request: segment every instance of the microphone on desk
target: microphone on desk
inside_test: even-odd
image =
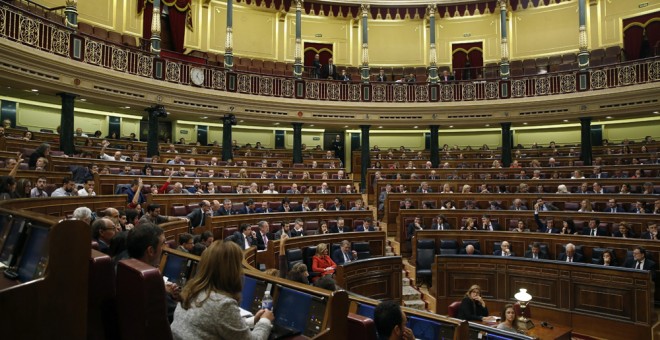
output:
[[[545,328],[552,329],[554,328],[553,325],[552,325],[548,322],[547,321],[543,321],[542,323],[541,321],[541,326]]]

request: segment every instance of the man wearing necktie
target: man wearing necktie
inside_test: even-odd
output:
[[[195,228],[203,226],[205,223],[206,216],[210,215],[211,209],[211,205],[208,200],[204,200],[199,203],[199,208],[195,209],[185,217],[190,221],[190,227]]]
[[[646,250],[640,246],[636,246],[633,250],[633,259],[629,259],[625,264],[625,268],[632,268],[640,270],[648,270],[652,273],[652,278],[655,282],[655,272],[656,266],[655,262],[650,259],[646,259]]]
[[[525,252],[525,258],[530,258],[536,260],[543,259],[547,259],[547,256],[543,253],[541,252],[540,247],[540,243],[536,242],[535,242],[531,245],[531,249]]]
[[[575,247],[572,243],[568,243],[565,247],[565,252],[560,254],[558,260],[558,261],[563,262],[582,262],[582,255],[578,253],[576,253],[575,248]]]
[[[332,259],[337,265],[341,265],[352,262],[357,260],[357,252],[351,250],[351,243],[347,240],[343,240],[339,249],[335,250],[332,255]]]
[[[263,221],[258,222],[259,230],[256,234],[257,246],[257,250],[266,250],[268,246],[269,240],[269,239],[273,238],[273,235],[269,233],[269,225],[267,221]]]

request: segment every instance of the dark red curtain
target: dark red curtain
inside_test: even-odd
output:
[[[657,46],[660,40],[660,23],[657,18],[660,18],[660,11],[623,20],[624,33],[624,50],[627,61],[651,56],[657,53]]]
[[[186,24],[186,20],[187,12],[181,12],[177,10],[176,11],[173,7],[169,7],[169,13],[170,35],[174,51],[181,53],[184,51],[184,43]]]
[[[333,44],[315,43],[309,43],[305,42],[304,45],[304,60],[303,62],[305,66],[312,66],[315,56],[318,52],[321,64],[327,64],[329,58],[332,58],[333,54]]]
[[[138,8],[143,11],[143,39],[147,41],[150,40],[151,36],[151,28],[152,20],[153,4],[150,2],[145,2],[147,3],[138,2],[144,4]]]
[[[457,80],[477,79],[478,71],[483,65],[483,51],[482,42],[473,42],[471,43],[466,43],[452,44],[452,67],[455,72],[455,76]],[[470,64],[466,65],[469,58]]]

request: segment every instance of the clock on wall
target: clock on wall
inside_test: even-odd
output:
[[[191,81],[194,85],[201,86],[203,85],[205,77],[204,72],[204,70],[200,68],[191,68],[190,73],[190,77]]]

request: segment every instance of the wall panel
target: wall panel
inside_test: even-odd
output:
[[[445,65],[451,65],[452,49],[452,44],[466,42],[483,41],[484,53],[484,62],[492,62],[501,59],[500,50],[500,35],[499,12],[496,14],[488,14],[479,16],[436,19],[436,32],[438,63]]]
[[[369,40],[369,58],[370,64],[377,65],[408,65],[413,66],[426,64],[424,52],[425,51],[424,30],[423,21],[419,20],[388,20],[386,21],[370,21],[368,24]]]
[[[351,30],[352,28],[350,19],[339,18],[319,17],[304,15],[301,17],[303,47],[305,42],[324,43],[333,44],[333,55],[334,63],[339,65],[356,64],[360,61],[350,59],[351,44],[358,44],[351,40]],[[285,56],[287,60],[294,60],[295,32],[295,15],[287,15],[286,20],[286,47]]]
[[[511,16],[512,24],[512,31],[509,38],[512,40],[511,53],[511,59],[521,59],[543,55],[559,54],[578,51],[578,44],[579,20],[577,11],[578,3],[574,1],[551,6],[542,6],[513,12]]]
[[[107,29],[121,31],[121,27],[117,27],[117,16],[122,15],[119,11],[117,0],[96,0],[92,1],[79,1],[77,6],[78,10],[78,20],[92,24],[96,26],[101,26]],[[132,9],[137,12],[137,6]],[[59,5],[63,5],[61,2]]]

